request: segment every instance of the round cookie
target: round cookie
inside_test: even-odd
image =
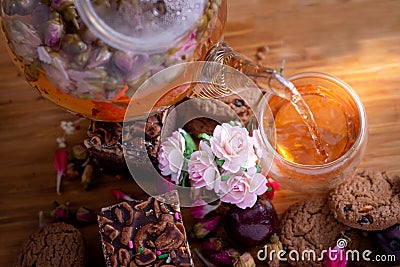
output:
[[[58,266],[69,267],[67,266],[76,267],[85,266],[84,249],[84,243],[82,235],[76,228],[71,225],[63,223],[53,223],[45,226],[30,236],[26,242],[22,250],[18,256],[15,266],[17,267],[40,266]]]
[[[382,230],[394,225],[400,222],[400,176],[387,174],[386,172],[373,169],[366,169],[357,173],[353,178],[337,187],[331,192],[329,204],[334,217],[339,221],[353,228],[371,231]]]
[[[360,237],[359,232],[337,221],[331,213],[327,203],[328,197],[312,197],[300,201],[290,206],[283,216],[281,223],[280,241],[288,250],[285,257],[292,266],[322,266],[323,257],[321,257],[323,250],[334,249],[338,242],[338,240],[344,238],[343,234],[351,238],[351,242],[346,244],[346,248],[354,249],[358,247],[358,238]]]

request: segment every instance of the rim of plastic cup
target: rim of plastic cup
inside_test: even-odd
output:
[[[367,133],[367,123],[366,112],[361,100],[359,97],[349,84],[346,83],[342,80],[334,76],[323,73],[317,72],[302,72],[289,77],[288,80],[291,81],[301,78],[316,78],[323,79],[327,80],[344,88],[349,94],[356,105],[358,113],[360,120],[359,133],[353,145],[349,148],[347,152],[335,160],[325,164],[317,164],[313,165],[309,164],[302,164],[294,162],[288,160],[278,153],[274,147],[272,147],[268,139],[263,135],[265,145],[267,146],[269,151],[273,151],[273,156],[291,166],[304,169],[320,169],[329,168],[337,164],[347,158],[359,148],[366,137]],[[264,131],[264,126],[265,125],[261,124],[260,128],[263,133]],[[263,116],[264,110],[262,107],[261,112],[261,117]],[[268,100],[263,104],[268,106]],[[269,105],[268,108],[270,110]]]

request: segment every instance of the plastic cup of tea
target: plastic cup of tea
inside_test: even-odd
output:
[[[319,135],[325,154],[321,155],[317,150],[312,138],[304,121],[290,102],[276,96],[268,96],[261,111],[261,117],[264,121],[259,125],[265,144],[266,160],[273,159],[268,175],[286,188],[295,191],[311,193],[326,192],[353,176],[364,155],[367,142],[367,122],[366,113],[361,100],[349,85],[337,78],[321,73],[300,73],[288,79],[295,85],[310,108],[317,126]],[[269,134],[271,127],[275,127],[275,134]],[[270,118],[272,112],[273,119]]]

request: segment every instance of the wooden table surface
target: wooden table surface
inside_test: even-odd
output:
[[[377,167],[391,171],[400,171],[400,1],[390,0],[277,0],[273,1],[259,0],[228,0],[228,20],[224,40],[239,52],[253,58],[259,46],[268,46],[269,50],[263,64],[273,67],[285,60],[285,75],[308,71],[319,71],[337,76],[349,83],[359,95],[366,108],[369,126],[369,141],[362,167]],[[72,208],[86,206],[96,211],[101,207],[116,203],[110,192],[110,188],[123,188],[129,192],[136,192],[135,197],[145,198],[145,194],[138,189],[131,179],[120,179],[110,176],[99,177],[96,186],[90,191],[84,191],[79,181],[67,181],[63,183],[61,197],[55,193],[55,171],[53,167],[53,155],[57,147],[56,138],[62,134],[59,124],[61,120],[75,121],[75,117],[40,97],[36,91],[30,88],[11,61],[5,49],[5,43],[1,39],[0,52],[0,141],[1,145],[0,170],[0,266],[11,266],[24,240],[38,227],[37,213],[41,210],[48,215],[52,201],[69,202]],[[88,242],[88,266],[103,266],[103,260],[96,225],[79,227]],[[300,194],[280,189],[273,203],[280,215],[291,203],[304,196]],[[85,134],[87,122],[83,120],[81,130],[66,139],[70,145],[81,141]]]

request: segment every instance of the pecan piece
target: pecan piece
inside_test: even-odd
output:
[[[134,240],[134,244],[136,249],[138,250],[139,248],[144,247],[144,243],[147,238],[148,232],[154,225],[150,223],[150,224],[145,225],[143,226],[137,231],[133,240]]]
[[[155,236],[159,236],[166,228],[168,223],[169,223],[173,224],[174,218],[172,215],[168,214],[162,214],[160,222],[156,224],[154,224],[150,223],[143,226],[137,231],[135,236],[134,239],[136,249],[141,248],[139,247],[144,247],[145,242],[147,239],[148,235]]]
[[[176,222],[176,226],[185,237],[186,233],[184,225],[180,222]]]
[[[128,246],[129,242],[131,239],[133,231],[133,227],[123,227],[121,232],[121,236],[120,240],[121,244]]]
[[[115,267],[119,266],[118,265],[117,255],[116,254],[112,254],[114,255],[111,255],[109,259],[110,263],[110,266]]]
[[[123,223],[124,222],[123,218],[123,214],[124,215],[122,210],[120,208],[116,208],[114,211],[115,214],[119,223]]]
[[[135,257],[135,261],[138,266],[148,265],[154,262],[157,258],[156,254],[149,249],[145,248],[144,248],[142,252],[143,253],[137,254]]]
[[[119,263],[123,266],[128,266],[128,265],[130,261],[130,255],[129,251],[123,248],[121,248],[120,250],[119,248],[118,255],[118,259]]]
[[[89,143],[94,147],[101,147],[102,143],[101,138],[98,136],[94,136],[90,138]]]
[[[143,210],[150,204],[151,198],[149,198],[149,199],[140,203],[134,206],[136,207],[133,207],[137,210],[141,211]]]
[[[153,248],[155,248],[155,245],[153,241],[151,240],[147,240],[146,243],[148,246],[148,247]]]
[[[161,215],[160,206],[159,206],[160,204],[158,200],[156,199],[154,199],[154,203],[153,207],[154,205],[154,210],[156,218],[159,219],[160,215]]]
[[[128,217],[125,221],[126,226],[127,225],[131,225],[133,221],[134,212],[131,206],[126,202],[122,202],[121,205],[125,208],[128,213],[128,214],[127,218]]]
[[[169,222],[168,221],[165,231],[155,240],[155,244],[157,249],[163,252],[171,251],[171,250],[179,248],[185,240],[184,236],[178,228],[173,223]]]
[[[119,231],[110,225],[108,224],[104,226],[103,230],[106,236],[108,236],[110,238],[111,242],[111,244],[113,240],[119,235]]]
[[[103,241],[102,240],[103,247],[107,255],[110,255],[114,253],[114,245],[113,247],[110,243]]]
[[[161,126],[158,124],[156,123],[158,122],[157,119],[154,119],[151,121],[150,122],[151,118],[149,118],[149,122],[146,123],[146,135],[150,138],[154,138],[159,135],[160,135],[161,131]]]
[[[98,219],[99,227],[102,227],[106,224],[112,223],[113,221],[103,216],[98,216]]]
[[[166,214],[168,214],[170,211],[165,205],[164,203],[160,203],[160,207],[162,212]]]

